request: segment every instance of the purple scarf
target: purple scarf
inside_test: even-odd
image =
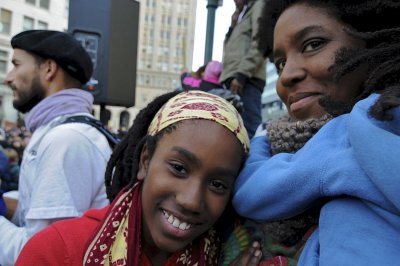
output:
[[[27,128],[32,132],[33,132],[39,127],[46,124],[55,118],[64,115],[76,113],[91,113],[93,101],[93,97],[90,93],[80,89],[71,88],[62,90],[44,99],[35,106],[25,117],[25,123]]]

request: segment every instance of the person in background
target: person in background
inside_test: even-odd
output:
[[[400,260],[400,198],[398,194],[400,187],[398,159],[400,155],[400,43],[400,21],[396,19],[400,9],[399,1],[379,0],[331,1],[317,0],[268,0],[260,23],[259,44],[274,61],[278,74],[277,91],[293,119],[299,122],[297,140],[305,139],[306,143],[287,151],[282,146],[293,140],[286,138],[297,134],[273,130],[269,124],[254,137],[251,143],[251,153],[235,185],[233,203],[239,214],[264,223],[269,229],[269,237],[280,237],[290,243],[292,234],[286,229],[296,229],[296,224],[287,224],[293,228],[284,227],[284,223],[317,208],[317,226],[312,228],[313,222],[304,227],[299,219],[297,226],[307,230],[298,233],[296,252],[300,255],[298,263],[280,258],[281,265],[349,265],[390,265]],[[301,121],[325,117],[334,117],[328,122],[321,121],[323,126],[307,134],[302,134]],[[277,135],[288,139],[276,144]]]
[[[258,30],[258,20],[263,14],[261,13],[263,4],[263,0],[234,0],[236,5],[236,9],[232,17],[231,25],[225,39],[224,43],[222,64],[223,68],[220,78],[220,82],[228,89],[242,98],[244,110],[242,114],[245,126],[251,138],[262,121],[261,112],[262,107],[261,102],[261,96],[265,85],[266,75],[266,71],[265,66],[266,62],[265,57],[257,46],[255,38]]]
[[[248,150],[249,140],[240,116],[234,107],[220,97],[196,90],[181,92],[171,92],[155,98],[147,107],[140,111],[124,139],[118,144],[109,161],[105,176],[108,197],[112,200],[111,205],[101,209],[88,211],[83,217],[54,223],[31,238],[22,251],[16,265],[69,265],[200,265],[218,265],[218,258],[221,245],[220,238],[232,222],[234,217],[230,205],[231,193],[235,179],[246,157]],[[236,265],[257,265],[261,255],[258,246],[249,248]]]
[[[222,64],[218,61],[213,60],[207,63],[203,74],[202,74],[200,79],[195,78],[195,82],[189,82],[189,81],[182,85],[182,89],[180,90],[200,90],[208,92],[213,89],[222,89],[222,86],[220,82],[219,83],[219,79],[222,69]]]
[[[222,84],[219,82],[219,78],[221,74],[222,70],[222,64],[218,61],[213,60],[207,63],[201,82],[199,86],[199,89],[203,91],[209,91],[213,89],[222,88]]]
[[[194,72],[189,73],[187,72],[182,73],[181,78],[181,85],[183,90],[198,89],[200,85],[206,66],[207,65],[202,65],[204,66],[201,66]]]
[[[5,216],[6,214],[6,206],[5,202],[3,198],[3,192],[0,188],[0,216]],[[1,181],[0,179],[0,183],[1,185]]]
[[[15,216],[17,225],[0,216],[0,262],[2,266],[13,265],[26,241],[37,232],[54,222],[62,219],[81,216],[88,208],[99,208],[108,204],[103,179],[106,164],[111,153],[111,149],[104,135],[92,126],[81,123],[62,123],[66,118],[75,115],[85,115],[92,118],[93,95],[81,89],[90,78],[93,71],[91,58],[77,40],[69,33],[47,30],[28,30],[15,35],[11,40],[11,45],[14,50],[12,58],[13,68],[5,77],[5,83],[12,89],[14,96],[13,107],[25,115],[25,125],[33,133],[28,145],[25,149],[20,170],[18,207]]]
[[[3,182],[6,182],[8,179],[8,169],[9,167],[8,158],[6,154],[6,152],[3,146],[0,145],[0,179],[2,182],[1,186],[0,187],[3,191],[4,193],[6,189],[6,183]]]
[[[7,157],[8,161],[8,168],[2,183],[1,186],[4,192],[15,190],[18,190],[18,186],[19,178],[20,167],[18,163],[19,159],[17,151],[13,148],[9,147],[4,149],[4,151]]]

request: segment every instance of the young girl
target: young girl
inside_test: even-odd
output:
[[[228,206],[234,182],[248,151],[249,141],[241,119],[234,107],[221,98],[204,92],[191,91],[177,94],[171,93],[158,97],[139,113],[127,135],[117,147],[110,159],[106,172],[106,180],[107,192],[113,204],[103,209],[89,211],[81,218],[73,219],[53,224],[33,237],[24,248],[19,257],[16,265],[150,265],[217,265],[220,245],[219,237],[225,226],[222,222],[231,221]],[[259,249],[254,248],[249,251],[253,260],[249,265],[256,265],[260,255]]]
[[[380,0],[369,1],[310,0],[269,0],[261,21],[260,44],[273,59],[278,72],[277,91],[292,117],[298,120],[329,114],[336,117],[325,125],[295,154],[283,153],[272,156],[272,144],[270,136],[262,135],[252,140],[250,156],[236,183],[233,204],[240,214],[260,221],[271,222],[292,218],[321,203],[321,199],[328,200],[320,209],[318,227],[308,239],[299,259],[298,265],[391,265],[400,259],[398,248],[400,244],[400,198],[398,194],[400,187],[399,171],[400,143],[400,48],[399,44],[400,22],[397,18],[400,8],[398,1]]]

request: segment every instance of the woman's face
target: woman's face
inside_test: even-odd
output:
[[[340,48],[357,48],[363,46],[363,42],[351,36],[345,31],[346,25],[332,16],[328,15],[325,9],[318,7],[313,7],[300,2],[289,7],[280,16],[274,29],[274,40],[273,59],[279,75],[276,87],[278,95],[285,104],[291,117],[297,120],[305,120],[309,118],[319,118],[327,112],[319,105],[319,100],[325,96],[330,96],[331,100],[348,102],[360,94],[360,85],[364,77],[357,71],[345,76],[338,82],[333,79],[333,75],[330,69],[335,61],[335,56]]]
[[[180,123],[175,130],[163,136],[159,141],[153,156],[149,158],[146,147],[143,149],[138,178],[144,181],[141,194],[143,213],[143,228],[144,250],[151,250],[152,255],[161,253],[166,257],[170,254],[183,248],[200,235],[209,230],[222,214],[229,201],[236,176],[238,175],[242,159],[242,149],[240,143],[232,133],[220,124],[206,120],[187,120]]]

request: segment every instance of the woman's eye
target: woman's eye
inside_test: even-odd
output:
[[[313,51],[319,48],[325,44],[326,42],[325,40],[319,39],[314,39],[309,41],[304,45],[303,52],[308,52]]]
[[[275,63],[275,65],[278,75],[282,72],[284,67],[286,63],[286,61],[282,59],[278,60]]]
[[[213,180],[209,182],[211,183],[210,184],[211,190],[219,194],[223,194],[227,192],[229,188],[228,187],[223,181],[217,180]]]

